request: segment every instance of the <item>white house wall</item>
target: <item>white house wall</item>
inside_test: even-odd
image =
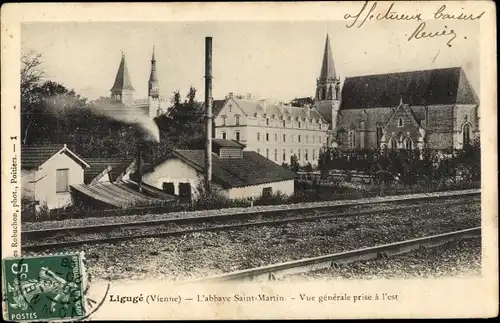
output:
[[[155,187],[159,189],[163,189],[163,183],[167,183],[171,182],[174,183],[175,189],[175,194],[179,195],[179,183],[190,183],[192,190],[192,194],[197,195],[196,188],[200,184],[200,179],[195,169],[194,169],[179,159],[169,159],[155,167],[153,171],[143,175],[142,181],[147,184]]]
[[[40,206],[46,204],[49,209],[58,208],[72,204],[72,201],[70,192],[56,193],[56,173],[57,169],[68,169],[68,185],[84,184],[84,170],[80,164],[65,154],[57,154],[39,167],[38,171],[32,170],[22,170],[23,196],[40,202]],[[28,184],[28,181],[33,182]]]

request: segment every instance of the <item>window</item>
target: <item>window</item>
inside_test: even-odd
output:
[[[301,135],[298,135],[298,141],[300,144],[301,140]]]
[[[232,106],[230,103],[229,108],[229,112],[233,111],[232,110]]]
[[[283,127],[286,127],[286,122],[284,119],[282,122]]]
[[[260,149],[257,149],[257,153],[260,154]]]
[[[266,133],[266,141],[269,141],[269,133]]]
[[[286,142],[286,134],[283,134],[283,142]]]
[[[298,159],[300,162],[301,158],[301,152],[299,148],[298,153]]]
[[[257,141],[260,141],[260,133],[257,133]]]
[[[463,132],[463,146],[469,145],[470,143],[470,126],[468,124],[464,124],[462,132]]]
[[[266,149],[266,158],[270,159],[269,158],[269,149]]]
[[[265,187],[264,189],[263,187],[262,194],[264,196],[271,196],[272,194],[272,187]]]
[[[266,125],[269,126],[269,118],[266,118]]]
[[[221,117],[222,121],[222,125],[225,126],[226,124],[226,116],[223,116]]]
[[[283,150],[282,159],[284,163],[286,160],[286,151],[284,148]]]
[[[308,149],[305,149],[305,160],[308,161]]]
[[[308,135],[306,135],[305,138],[305,142],[308,143]]]
[[[391,138],[390,141],[390,145],[391,149],[396,150],[397,148],[397,143],[395,139],[393,138]]]
[[[403,117],[402,119],[401,116],[398,120],[398,127],[403,127],[404,125]]]
[[[315,144],[315,136],[312,136],[312,143]]]
[[[236,115],[235,118],[235,124],[238,125],[240,124],[240,116]]]
[[[377,126],[376,129],[376,147],[379,148],[381,147],[381,139],[383,134],[382,130],[382,126]]]
[[[318,138],[320,145],[322,142],[322,138],[320,135]]]
[[[56,172],[56,193],[60,193],[67,192],[69,191],[68,180],[68,175],[69,169],[57,169]]]
[[[235,132],[235,137],[236,141],[238,141],[239,143],[240,139],[240,132]]]
[[[299,120],[298,125],[298,127],[301,128],[301,122]]]
[[[405,140],[405,149],[410,150],[414,149],[413,148],[413,146],[412,139],[410,137],[407,137]]]
[[[354,149],[356,145],[355,138],[355,130],[350,130],[349,135],[349,140],[350,148],[353,149]]]
[[[164,182],[162,185],[162,187],[163,191],[169,194],[175,194],[175,187],[173,182]]]
[[[274,151],[274,160],[277,161],[278,160],[277,155],[278,157],[278,152],[276,148]]]
[[[275,133],[275,142],[278,142],[278,135],[279,134]]]
[[[222,139],[226,139],[226,132],[222,132]]]
[[[316,150],[313,150],[313,160],[316,160]]]

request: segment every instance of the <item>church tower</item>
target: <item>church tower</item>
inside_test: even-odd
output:
[[[149,79],[148,84],[148,95],[150,98],[157,99],[159,98],[159,83],[157,77],[156,70],[155,49],[153,45],[153,50],[151,62],[151,70]]]
[[[135,91],[132,85],[129,73],[126,64],[125,55],[122,51],[121,61],[115,78],[114,84],[110,91],[111,93],[111,97],[115,100],[119,101],[124,104],[131,106],[134,100],[133,96]]]
[[[341,97],[340,80],[336,73],[331,47],[328,33],[326,38],[320,75],[316,82],[315,107],[318,111],[325,119],[325,120],[331,124],[331,130],[335,130],[336,127],[337,115],[340,104]]]

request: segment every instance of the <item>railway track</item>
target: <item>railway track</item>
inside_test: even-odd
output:
[[[433,247],[441,245],[459,238],[472,238],[481,236],[481,226],[447,233],[382,245],[316,257],[287,262],[232,272],[216,276],[206,277],[188,281],[180,284],[205,283],[213,283],[233,281],[244,281],[261,282],[273,280],[289,275],[304,273],[329,268],[338,268],[342,264],[365,260],[370,260],[380,258],[387,258],[391,256],[404,254],[421,247]]]
[[[376,202],[367,205],[374,205],[382,203],[388,203],[389,207],[378,210],[357,211],[337,213],[331,213],[340,206],[323,206],[316,208],[305,208],[268,211],[259,211],[228,215],[216,215],[200,217],[176,218],[142,222],[119,223],[100,225],[27,231],[22,231],[22,251],[40,251],[57,248],[72,247],[87,244],[96,244],[111,243],[135,239],[176,236],[205,231],[221,231],[235,229],[241,229],[254,226],[266,226],[297,222],[315,221],[323,219],[371,215],[386,212],[397,212],[419,208],[466,204],[471,201],[455,200],[425,205],[420,204],[405,206],[401,206],[401,203],[415,202],[421,199]],[[94,234],[99,235],[90,239],[73,239],[76,235]],[[48,239],[57,240],[44,243],[42,239]],[[186,229],[178,228],[183,225],[189,226]],[[397,204],[395,209],[391,204]],[[31,241],[37,241],[37,243],[28,243]]]

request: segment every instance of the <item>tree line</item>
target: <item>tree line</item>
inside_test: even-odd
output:
[[[93,104],[101,102],[112,102],[111,98],[102,97],[92,102],[61,84],[48,79],[43,69],[42,54],[31,52],[21,55],[21,136],[23,145],[67,144],[69,148],[84,157],[119,158],[131,158],[135,156],[139,139],[133,126],[91,113],[91,108]],[[171,99],[171,104],[168,114],[158,116],[154,120],[160,131],[160,143],[142,143],[144,151],[143,157],[146,162],[152,161],[173,149],[202,149],[204,142],[204,114],[203,103],[196,100],[196,89],[191,87],[187,93],[184,101],[179,91],[174,92]],[[64,97],[66,102],[71,102],[69,106],[55,107],[51,104],[51,97]]]

